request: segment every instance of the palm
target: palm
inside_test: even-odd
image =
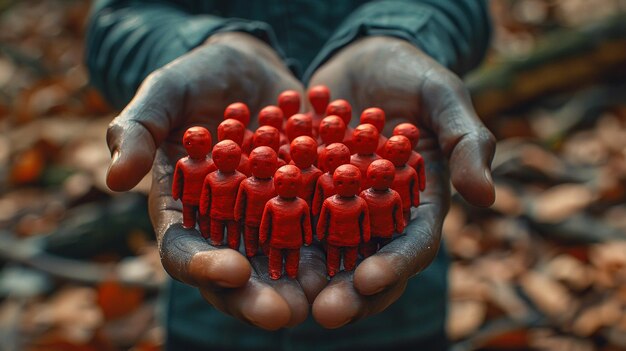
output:
[[[375,254],[362,262],[353,273],[345,273],[334,277],[326,288],[320,292],[313,305],[313,316],[325,327],[338,327],[347,323],[382,311],[397,299],[405,289],[408,279],[428,266],[435,256],[440,244],[442,222],[448,208],[450,195],[448,165],[450,165],[453,184],[466,199],[477,205],[485,206],[491,204],[494,198],[493,187],[488,170],[494,150],[492,136],[477,119],[466,92],[458,78],[417,49],[402,40],[383,37],[371,37],[352,44],[337,54],[316,72],[311,81],[311,85],[326,84],[335,97],[347,99],[353,106],[353,112],[374,106],[382,108],[387,116],[385,132],[388,136],[397,123],[410,122],[419,126],[421,137],[418,148],[426,163],[426,191],[422,194],[420,206],[412,210],[411,221],[406,230],[407,235],[398,238]],[[352,300],[353,304],[337,304],[347,299]]]

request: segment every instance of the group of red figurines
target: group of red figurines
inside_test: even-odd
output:
[[[309,90],[308,97],[315,112],[308,114],[300,114],[300,94],[294,90],[280,93],[277,106],[267,106],[260,111],[258,117],[259,127],[254,132],[248,129],[250,114],[248,107],[240,102],[229,105],[217,130],[218,142],[212,149],[212,134],[204,127],[191,127],[183,135],[183,144],[188,154],[177,162],[173,179],[173,198],[183,203],[183,227],[195,228],[197,222],[201,235],[215,246],[222,246],[225,232],[228,247],[238,250],[243,231],[245,252],[248,257],[256,256],[260,250],[269,257],[269,274],[272,279],[280,279],[283,269],[291,279],[297,276],[301,246],[312,244],[314,232],[326,250],[328,275],[332,277],[340,270],[342,255],[344,270],[354,270],[359,252],[366,258],[391,241],[394,233],[402,233],[409,218],[411,206],[419,206],[420,193],[425,187],[424,159],[415,151],[419,138],[419,129],[411,123],[398,124],[393,130],[393,136],[388,139],[381,135],[386,116],[382,109],[374,107],[362,111],[359,125],[353,129],[349,127],[353,109],[346,100],[330,100],[329,88],[317,85]],[[312,223],[318,223],[313,232]]]

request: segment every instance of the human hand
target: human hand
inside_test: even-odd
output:
[[[298,324],[306,318],[312,299],[326,283],[325,277],[318,275],[321,256],[303,252],[298,280],[286,279],[270,281],[267,271],[267,258],[255,258],[250,262],[242,255],[234,250],[210,246],[197,231],[182,228],[181,204],[172,198],[172,174],[177,160],[186,154],[181,142],[183,134],[187,128],[198,125],[208,128],[214,137],[226,106],[233,101],[246,101],[252,111],[258,111],[263,107],[274,102],[281,91],[288,89],[303,90],[301,85],[291,74],[271,48],[259,40],[243,33],[220,33],[212,36],[201,46],[150,74],[144,81],[131,102],[109,126],[107,140],[113,158],[107,175],[107,184],[112,190],[125,191],[133,187],[153,168],[153,181],[149,200],[151,217],[157,237],[163,266],[173,278],[197,287],[207,301],[223,312],[262,328],[273,329]]]
[[[343,272],[335,276],[314,301],[312,312],[315,319],[324,327],[335,328],[380,312],[401,296],[409,279],[427,267],[433,260],[439,248],[443,220],[449,206],[449,180],[466,200],[477,206],[490,206],[496,198],[490,168],[495,148],[494,138],[477,117],[462,81],[454,74],[406,41],[389,37],[368,37],[351,44],[339,52],[313,75],[310,85],[324,84],[329,87],[334,97],[347,99],[357,113],[371,106],[383,108],[387,116],[385,131],[387,135],[397,123],[410,122],[419,127],[421,137],[418,150],[425,160],[426,174],[426,188],[419,207],[412,210],[411,220],[406,229],[407,234],[397,238],[374,255],[363,261],[354,272]]]

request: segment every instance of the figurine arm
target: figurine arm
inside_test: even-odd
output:
[[[426,183],[425,168],[425,164],[423,158],[418,154],[419,155],[418,162],[416,168],[417,174],[418,172],[419,184],[419,190],[424,192]]]
[[[327,225],[330,219],[330,213],[328,210],[326,201],[324,201],[324,202],[321,209],[317,226],[317,236],[318,240],[322,241],[326,236],[327,229]]]
[[[199,211],[201,215],[207,215],[209,211],[211,202],[211,190],[210,183],[208,180],[208,174],[204,181],[200,198],[199,207]]]
[[[302,231],[304,235],[304,242],[306,246],[311,245],[312,241],[312,230],[310,214],[310,210],[305,201],[303,204]]]
[[[371,230],[370,221],[369,210],[367,204],[363,199],[362,201],[362,209],[361,216],[360,220],[359,220],[362,239],[362,242],[369,242],[371,238],[371,233],[370,235]]]
[[[265,245],[266,241],[270,239],[271,233],[270,233],[272,225],[273,215],[272,207],[270,202],[267,202],[264,209],[259,230],[259,242],[261,246]]]
[[[245,185],[242,182],[239,187],[239,188],[236,199],[234,211],[234,219],[237,221],[241,221],[244,217],[245,219],[245,210],[247,199],[247,193]]]
[[[405,225],[404,217],[402,207],[402,201],[399,195],[396,192],[396,195],[394,199],[393,208],[394,213],[393,214],[395,222],[395,229],[397,233],[401,233],[404,231]]]
[[[316,184],[315,191],[312,203],[312,208],[311,210],[313,215],[316,216],[320,215],[320,210],[322,207],[322,203],[324,195],[323,194],[323,190],[321,185],[319,181]]]
[[[184,185],[184,178],[182,170],[181,161],[179,160],[176,164],[176,165],[173,177],[172,188],[172,196],[174,200],[179,200],[182,196],[183,189]]]

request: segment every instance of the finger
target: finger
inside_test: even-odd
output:
[[[328,283],[326,272],[325,255],[320,245],[315,243],[308,247],[304,247],[301,251],[300,267],[297,280],[302,288],[309,304],[312,304],[319,293]]]
[[[131,189],[146,175],[151,168],[156,150],[167,136],[182,114],[182,101],[184,94],[184,88],[174,69],[168,68],[156,71],[149,76],[142,84],[134,98],[120,114],[111,123],[107,131],[107,143],[112,156],[112,160],[108,170],[106,181],[109,188],[115,191],[123,191]]]
[[[485,207],[489,206],[495,201],[495,190],[491,174],[491,163],[495,150],[495,139],[491,133],[482,123],[474,111],[468,92],[459,78],[447,71],[433,69],[431,74],[427,76],[422,89],[422,100],[425,114],[432,130],[437,134],[439,143],[449,161],[452,183],[462,196],[472,204]]]
[[[163,151],[158,151],[153,170],[153,179],[149,202],[149,208],[151,217],[156,234],[163,265],[166,270],[173,278],[194,286],[238,287],[246,284],[251,274],[251,268],[247,260],[239,253],[230,249],[217,249],[209,244],[195,229],[191,230],[182,227],[182,216],[179,202],[173,200],[171,196],[171,175],[173,171],[170,160]]]
[[[427,182],[425,191],[422,193],[420,206],[412,209],[412,217],[405,230],[405,234],[396,238],[374,255],[364,260],[357,268],[355,272],[354,282],[355,288],[363,295],[373,295],[390,288],[399,282],[404,281],[416,274],[428,266],[436,256],[440,244],[443,221],[448,209],[450,193],[448,182],[448,172],[440,152],[437,147],[434,136],[425,133],[422,142],[422,155],[425,161],[426,178]]]
[[[261,281],[256,277],[252,277],[244,286],[226,291],[217,291],[213,289],[200,289],[202,296],[210,303],[221,311],[258,327],[268,330],[275,330],[287,326],[292,319],[289,305],[275,289]]]
[[[269,277],[268,260],[267,256],[256,256],[251,259],[251,264],[254,270],[253,275],[261,281],[272,288],[280,295],[287,305],[291,316],[285,326],[291,327],[301,323],[308,317],[309,303],[300,285],[297,280],[289,278],[283,275],[280,279],[274,280]]]

